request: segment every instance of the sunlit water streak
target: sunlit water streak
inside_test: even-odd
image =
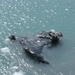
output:
[[[74,75],[75,73],[75,53],[75,7],[75,1],[73,0],[52,0],[54,1],[50,0],[0,0],[0,75]],[[61,44],[48,48],[50,47],[44,47],[43,52],[43,54],[45,57],[50,63],[50,65],[46,65],[46,64],[39,63],[33,59],[29,58],[25,53],[24,51],[19,44],[15,43],[12,43],[8,38],[9,35],[13,34],[18,37],[20,37],[26,35],[28,36],[32,34],[36,34],[43,30],[52,30],[50,29],[55,29],[56,31],[60,31],[62,32],[64,36],[62,39]]]

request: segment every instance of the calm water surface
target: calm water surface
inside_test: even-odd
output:
[[[75,75],[75,0],[0,0],[0,75]],[[22,49],[21,46],[16,43],[15,44],[11,42],[8,38],[8,37],[10,34],[14,34],[15,36],[20,37],[26,35],[35,34],[41,32],[42,30],[46,30],[46,31],[53,29],[57,31],[61,31],[62,32],[64,36],[62,39],[61,44],[57,45],[58,46],[48,47],[44,47],[43,52],[44,57],[51,63],[48,65],[40,63],[39,63],[33,59],[29,58]]]

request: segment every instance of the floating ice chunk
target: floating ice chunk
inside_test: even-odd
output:
[[[12,75],[24,75],[20,72],[16,72]]]
[[[5,47],[0,49],[2,51],[0,52],[6,53],[10,53],[10,51],[8,47]]]

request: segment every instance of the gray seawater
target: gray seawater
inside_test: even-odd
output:
[[[0,0],[0,75],[75,75],[75,0]],[[62,32],[64,36],[61,40],[62,40],[60,45],[59,43],[57,46],[49,47],[44,47],[43,52],[44,57],[51,63],[48,65],[40,63],[39,63],[33,59],[32,59],[26,55],[24,51],[22,50],[21,46],[16,43],[15,44],[11,42],[8,38],[9,35],[13,34],[18,37],[24,36],[25,35],[29,36],[31,34],[36,34],[42,31],[43,30],[44,30],[48,31],[52,29],[53,29],[57,31],[61,31]]]

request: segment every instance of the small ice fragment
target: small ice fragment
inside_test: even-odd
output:
[[[20,72],[16,72],[12,75],[24,75]]]
[[[39,40],[36,42],[41,42]]]
[[[5,47],[0,49],[2,51],[0,52],[6,53],[10,53],[10,51],[8,47]]]

